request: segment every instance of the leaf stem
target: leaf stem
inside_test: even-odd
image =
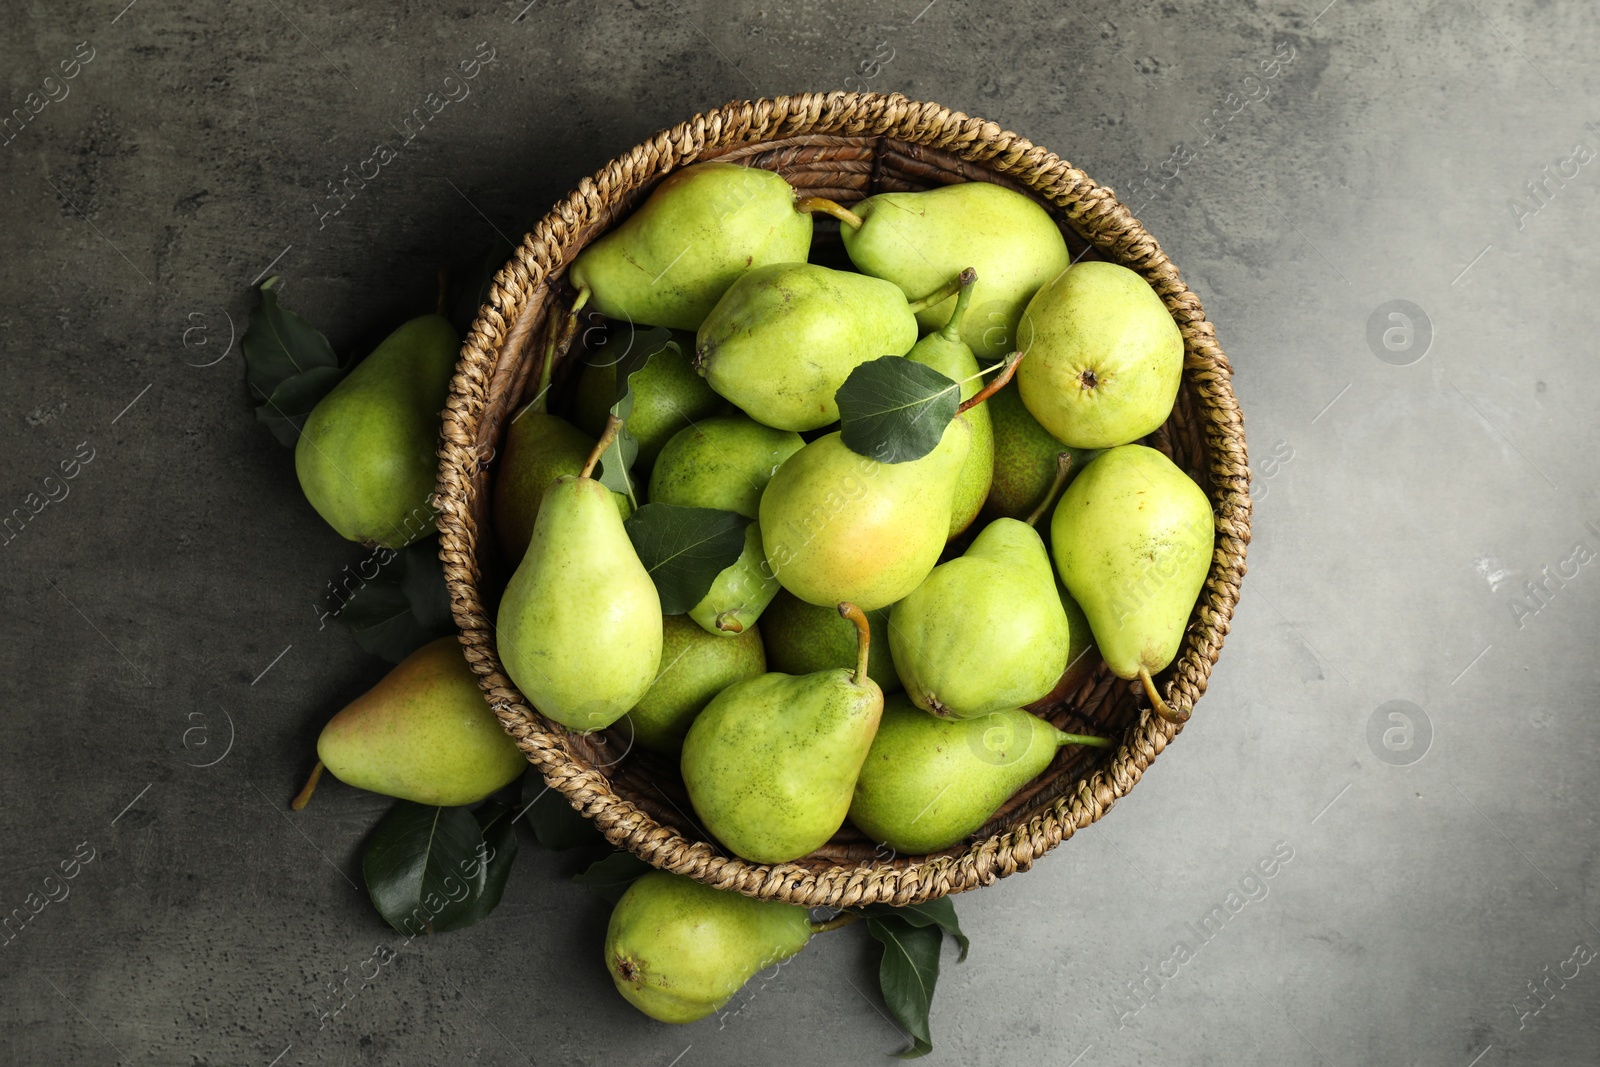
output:
[[[1037,523],[1065,485],[1071,467],[1072,457],[1070,452],[1062,451],[1057,455],[1057,471],[1051,485],[1037,506],[1026,519],[1028,525],[1037,528]]]
[[[977,273],[973,267],[967,267],[958,276],[957,302],[946,324],[938,333],[946,341],[955,342],[960,340],[960,333],[977,279]]]
[[[1176,725],[1182,725],[1189,719],[1190,713],[1186,710],[1179,712],[1169,706],[1161,696],[1147,668],[1140,666],[1138,677],[1142,683],[1156,713],[1165,720]]]
[[[812,214],[820,212],[831,216],[854,229],[860,229],[865,221],[862,217],[831,200],[819,197],[804,197],[797,200],[795,206],[796,210],[803,213]]]
[[[824,922],[815,922],[811,924],[812,935],[842,928],[858,921],[863,917],[858,913],[850,912],[844,912],[832,919]]]
[[[867,669],[871,636],[869,623],[862,609],[850,602],[843,602],[838,605],[839,614],[853,623],[856,628],[858,637],[858,657],[854,680],[854,685],[861,686],[868,680]]]
[[[1007,360],[1001,372],[980,391],[960,405],[957,411],[959,415],[982,403],[1006,385],[1012,378],[1020,361],[1026,353],[1014,353]]]
[[[319,759],[314,766],[308,779],[300,791],[293,799],[290,804],[291,810],[300,811],[307,805],[316,789],[325,768],[323,763]]]
[[[623,420],[617,415],[613,413],[608,416],[605,428],[588,457],[584,466],[580,472],[580,478],[590,478],[602,455],[615,440],[623,425]]]

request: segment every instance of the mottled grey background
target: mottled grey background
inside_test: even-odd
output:
[[[394,938],[358,888],[360,843],[388,802],[335,786],[292,821],[285,811],[322,720],[384,671],[313,609],[326,580],[361,553],[333,536],[300,497],[288,453],[252,422],[236,341],[263,271],[282,273],[288,301],[350,351],[427,303],[438,264],[528,225],[579,178],[658,129],[733,98],[840,87],[897,90],[990,118],[1057,151],[1133,201],[1216,320],[1248,422],[1258,498],[1250,575],[1210,692],[1179,742],[1111,816],[1022,875],[957,901],[974,949],[963,966],[947,952],[932,1021],[942,1063],[1574,1065],[1600,1056],[1600,962],[1576,963],[1600,944],[1595,785],[1600,522],[1594,414],[1600,16],[1588,2],[1181,2],[720,4],[699,0],[590,4],[559,0],[361,4],[29,1],[9,8],[0,53],[9,110],[87,42],[94,58],[0,149],[1,512],[9,513],[78,452],[94,457],[3,549],[5,719],[0,754],[0,912],[19,906],[80,844],[95,857],[0,953],[0,1062],[21,1064],[874,1063],[902,1042],[876,1004],[874,948],[860,929],[822,936],[729,1020],[672,1028],[646,1020],[614,994],[598,958],[606,906],[567,880],[570,864],[527,843],[500,910],[481,926],[414,945],[319,1032],[329,987]],[[340,215],[318,222],[326,182],[360,161],[482,41],[496,58]],[[1293,855],[1188,963],[1169,964],[1173,946],[1273,850]],[[1271,80],[1259,63],[1292,52]]]

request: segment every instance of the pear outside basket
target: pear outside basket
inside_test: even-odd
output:
[[[631,747],[624,731],[579,736],[537,714],[503,672],[491,623],[499,586],[485,587],[484,572],[505,574],[491,536],[489,478],[498,443],[509,418],[537,387],[541,363],[567,318],[575,295],[564,274],[579,251],[635,208],[665,174],[694,162],[716,159],[781,171],[800,192],[851,204],[875,192],[924,189],[962,181],[990,181],[1031,195],[1058,219],[1073,254],[1119,262],[1145,276],[1180,328],[1186,345],[1182,385],[1170,420],[1145,440],[1194,476],[1212,501],[1218,534],[1211,567],[1175,662],[1156,679],[1167,702],[1180,714],[1194,708],[1220,652],[1244,574],[1250,515],[1246,442],[1227,363],[1201,307],[1157,243],[1112,193],[1054,154],[988,121],[895,95],[832,92],[733,103],[667,130],[613,160],[542,218],[499,272],[463,346],[444,419],[437,504],[444,571],[467,659],[498,718],[541,774],[614,843],[653,865],[722,889],[810,906],[907,905],[978,887],[1031,866],[1042,854],[1100,818],[1131,788],[1181,729],[1150,712],[1135,683],[1116,679],[1103,664],[1073,692],[1054,695],[1040,713],[1064,730],[1115,737],[1115,749],[1069,748],[964,844],[926,856],[892,855],[847,825],[823,849],[795,862],[763,866],[732,856],[698,829],[675,762]],[[579,362],[574,352],[552,368],[558,390]],[[818,216],[818,240],[838,237]]]

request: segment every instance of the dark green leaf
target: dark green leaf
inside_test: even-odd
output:
[[[300,317],[279,304],[276,288],[279,279],[274,275],[259,286],[260,305],[252,315],[242,340],[248,383],[258,405],[258,420],[268,425],[281,444],[293,444],[311,408],[342,378],[348,367],[339,361],[325,337]]]
[[[382,549],[353,569],[354,591],[342,605],[336,600],[332,607],[363,649],[395,664],[429,641],[452,632],[454,628],[435,539],[427,538],[398,551]],[[352,568],[347,568],[341,584],[347,591],[352,584]]]
[[[691,610],[705,595],[720,572],[737,561],[743,549],[748,519],[736,513],[706,508],[687,507],[656,502],[643,505],[623,523],[640,559],[656,584],[664,614],[681,614]]]
[[[575,810],[565,796],[547,785],[539,774],[531,773],[524,778],[522,800],[525,810],[524,816],[541,845],[554,850],[563,850],[592,845],[605,845],[605,840],[591,821]]]
[[[282,382],[256,409],[257,420],[266,425],[280,444],[291,447],[295,444],[307,418],[316,404],[342,380],[345,370],[335,367],[314,367]]]
[[[922,927],[935,925],[954,937],[960,948],[959,962],[965,962],[971,943],[960,927],[953,902],[949,897],[942,897],[924,903],[898,907],[882,904],[876,904],[857,909],[862,914],[869,917],[896,916],[915,926]]]
[[[383,918],[397,931],[410,935],[439,932],[472,924],[483,916],[477,908],[487,889],[488,864],[484,862],[487,851],[479,824],[470,811],[459,807],[432,807],[399,800],[379,824],[367,845],[362,870],[372,901]]]
[[[628,324],[616,328],[602,347],[590,354],[589,362],[598,365],[615,364],[615,392],[610,411],[623,421],[623,426],[614,441],[601,456],[596,476],[605,486],[636,501],[637,493],[630,483],[631,468],[637,457],[638,442],[626,425],[633,406],[632,375],[646,367],[653,356],[668,349],[681,354],[681,346],[668,329],[658,327],[645,330]]]
[[[926,1055],[932,1048],[929,1026],[929,1013],[938,975],[943,933],[938,925],[914,925],[901,916],[886,915],[865,920],[869,933],[885,946],[879,974],[881,992],[890,1015],[912,1040],[912,1047],[899,1054],[903,1059]]]
[[[471,920],[447,927],[451,929],[472,924],[487,916],[498,905],[518,850],[518,842],[515,830],[514,809],[500,801],[490,801],[473,812],[486,848],[480,857],[485,868],[484,888],[482,894],[471,902]]]
[[[618,851],[594,863],[573,878],[574,882],[588,887],[597,895],[614,904],[619,900],[634,880],[653,869],[649,864],[628,852]]]
[[[930,367],[900,356],[886,356],[857,366],[835,393],[841,417],[841,441],[853,451],[881,462],[896,463],[920,459],[936,447],[960,404],[960,385]]]

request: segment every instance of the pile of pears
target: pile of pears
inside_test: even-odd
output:
[[[1169,713],[1151,679],[1173,660],[1211,562],[1214,520],[1205,492],[1160,451],[1135,443],[1168,420],[1180,384],[1184,342],[1170,314],[1142,277],[1114,263],[1073,262],[1058,224],[1030,197],[983,181],[872,196],[851,207],[801,195],[774,171],[710,161],[673,172],[627,219],[583,249],[567,271],[583,305],[617,322],[672,331],[629,383],[630,406],[613,414],[617,361],[599,357],[582,369],[565,419],[538,400],[512,419],[492,496],[500,546],[515,567],[495,617],[497,651],[509,677],[546,718],[578,733],[624,724],[634,743],[678,760],[696,820],[732,854],[762,865],[800,860],[828,842],[848,819],[877,843],[917,855],[956,846],[1046,766],[1065,736],[1025,711],[1080,684],[1102,659],[1119,678],[1140,679],[1160,711]],[[840,431],[839,390],[858,367],[890,355],[937,370],[965,401],[930,452],[895,462],[851,450]],[[663,616],[661,598],[623,523],[645,501],[731,512],[747,521],[743,551],[688,612]],[[612,491],[594,471],[624,428],[638,442],[628,494]],[[812,233],[819,220],[837,230],[851,269],[833,266]],[[983,381],[1015,374],[1001,389]]]
[[[1155,713],[1179,722],[1152,679],[1174,660],[1214,556],[1214,516],[1205,491],[1162,452],[1138,442],[1168,421],[1181,383],[1184,340],[1161,299],[1138,273],[1105,261],[1073,261],[1057,222],[1032,198],[985,181],[873,195],[850,207],[800,194],[776,172],[710,161],[674,171],[635,211],[573,259],[566,276],[590,312],[667,337],[625,384],[629,403],[616,406],[618,362],[593,353],[555,411],[547,388],[509,421],[492,487],[493,531],[511,573],[493,619],[499,658],[510,678],[543,717],[578,734],[618,727],[632,743],[677,760],[696,821],[730,853],[758,865],[794,862],[820,849],[847,823],[897,854],[924,855],[961,845],[1069,745],[1110,746],[1107,738],[1064,733],[1031,712],[1071,697],[1101,665],[1142,687]],[[475,693],[457,647],[427,646],[330,723],[318,746],[323,765],[349,784],[431,803],[465,803],[501,788],[522,763]],[[803,909],[748,900],[665,874],[636,883],[614,913],[605,957],[620,992],[652,1017],[680,1023],[716,1011],[754,971],[799,950],[811,933]],[[385,457],[351,455],[362,421],[438,404],[441,377],[416,356],[381,389],[352,375],[312,413],[301,474],[315,505],[347,537],[384,543],[423,483],[397,429]],[[914,458],[854,452],[841,434],[838,392],[858,367],[888,355],[924,365],[947,379],[963,401],[931,450]],[[689,610],[670,615],[624,524],[646,502],[730,511],[747,522],[742,551]],[[623,493],[596,476],[622,433],[637,445]],[[813,233],[837,225],[843,257]],[[410,349],[440,344],[418,326]]]

